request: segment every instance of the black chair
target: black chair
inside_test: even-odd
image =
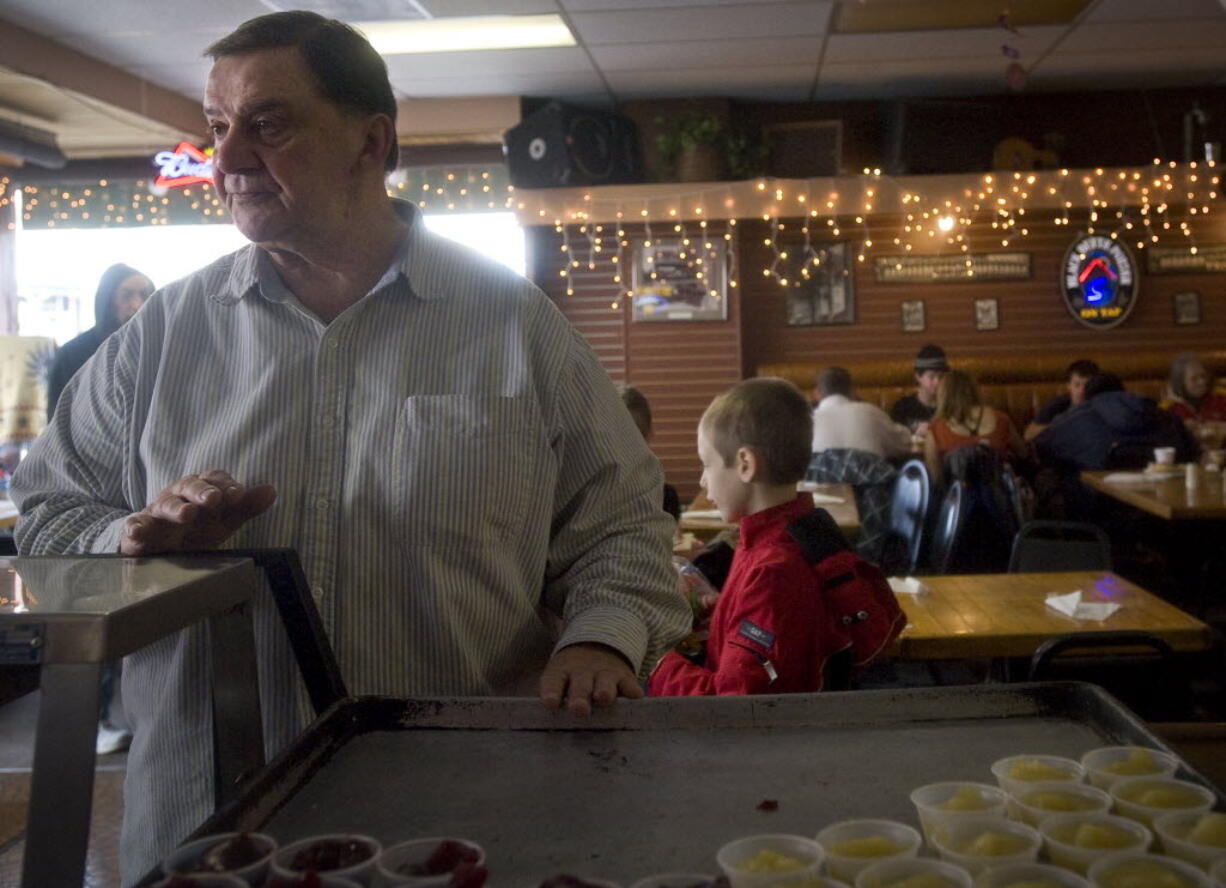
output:
[[[920,563],[931,490],[930,476],[922,460],[914,459],[904,464],[899,471],[893,490],[890,511],[890,530],[906,549],[907,572],[914,572]]]
[[[1149,633],[1137,631],[1119,631],[1102,633],[1073,633],[1050,638],[1037,649],[1031,659],[1028,675],[1029,681],[1081,680],[1102,686],[1147,721],[1186,721],[1193,715],[1194,700],[1188,674],[1171,647],[1163,640]],[[1114,653],[1118,649],[1132,649]]]
[[[1022,490],[1025,483],[1017,474],[1011,465],[1006,463],[1002,468],[1001,477],[1001,483],[1008,500],[1008,504],[1015,526],[1019,530],[1027,521],[1026,507],[1022,495]]]
[[[937,517],[929,550],[929,562],[932,573],[939,575],[949,573],[956,563],[956,551],[964,521],[963,499],[965,487],[961,481],[953,481],[947,486]]]
[[[1029,521],[1019,530],[1014,540],[1008,569],[1010,573],[1045,572],[1087,570],[1112,570],[1112,556],[1110,540],[1102,529],[1093,524],[1059,521]]]

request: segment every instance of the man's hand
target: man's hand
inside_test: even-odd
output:
[[[578,643],[561,649],[551,657],[542,674],[539,689],[540,700],[548,709],[558,709],[564,703],[572,714],[582,716],[590,715],[593,706],[604,707],[611,706],[619,695],[633,699],[641,698],[644,692],[637,682],[634,671],[624,657],[611,647],[593,643]]]
[[[160,492],[150,505],[127,519],[120,542],[120,554],[138,556],[177,551],[212,548],[222,543],[247,521],[268,509],[276,499],[276,492],[270,484],[259,484],[248,487],[238,484],[226,471],[212,470],[201,474],[186,476]]]

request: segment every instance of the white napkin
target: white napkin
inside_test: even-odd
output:
[[[683,512],[682,519],[697,519],[701,520],[712,519],[717,519],[722,518],[718,509],[712,509],[708,510],[694,510]]]
[[[810,493],[814,504],[841,504],[845,502],[844,498],[814,491]]]
[[[1113,472],[1104,476],[1102,480],[1108,483],[1142,483],[1155,480],[1155,476],[1144,472]]]
[[[897,594],[919,595],[928,593],[928,587],[920,580],[912,575],[904,578],[900,577],[889,577],[888,582],[891,590]]]
[[[1048,595],[1045,600],[1047,605],[1060,612],[1075,619],[1102,621],[1108,618],[1119,609],[1121,605],[1109,602],[1083,602],[1081,589],[1065,594],[1054,593]]]

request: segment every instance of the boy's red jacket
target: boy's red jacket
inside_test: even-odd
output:
[[[672,651],[661,660],[648,682],[648,693],[653,696],[673,696],[807,692],[822,690],[825,663],[835,654],[849,646],[848,637],[837,629],[819,590],[815,572],[786,528],[789,523],[813,510],[812,496],[803,492],[793,501],[741,518],[738,547],[724,588],[712,616],[705,663],[698,666]]]

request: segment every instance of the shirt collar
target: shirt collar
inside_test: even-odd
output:
[[[844,395],[838,394],[823,397],[818,403],[818,410],[828,409],[849,403],[850,399]]]
[[[411,293],[424,301],[434,301],[448,295],[438,255],[438,237],[426,229],[419,212],[411,202],[391,198],[392,209],[406,225],[405,236],[390,265],[373,290],[387,286],[403,275],[408,282]],[[234,304],[253,291],[260,294],[262,281],[265,297],[273,301],[284,301],[285,289],[273,269],[266,253],[253,243],[232,254],[233,260],[227,286],[223,292],[211,295],[215,300],[223,304]]]
[[[794,519],[806,514],[814,509],[814,505],[811,494],[807,492],[800,492],[793,500],[755,513],[741,518],[739,525],[739,544],[744,547],[750,547],[757,538],[777,527],[784,526]]]

